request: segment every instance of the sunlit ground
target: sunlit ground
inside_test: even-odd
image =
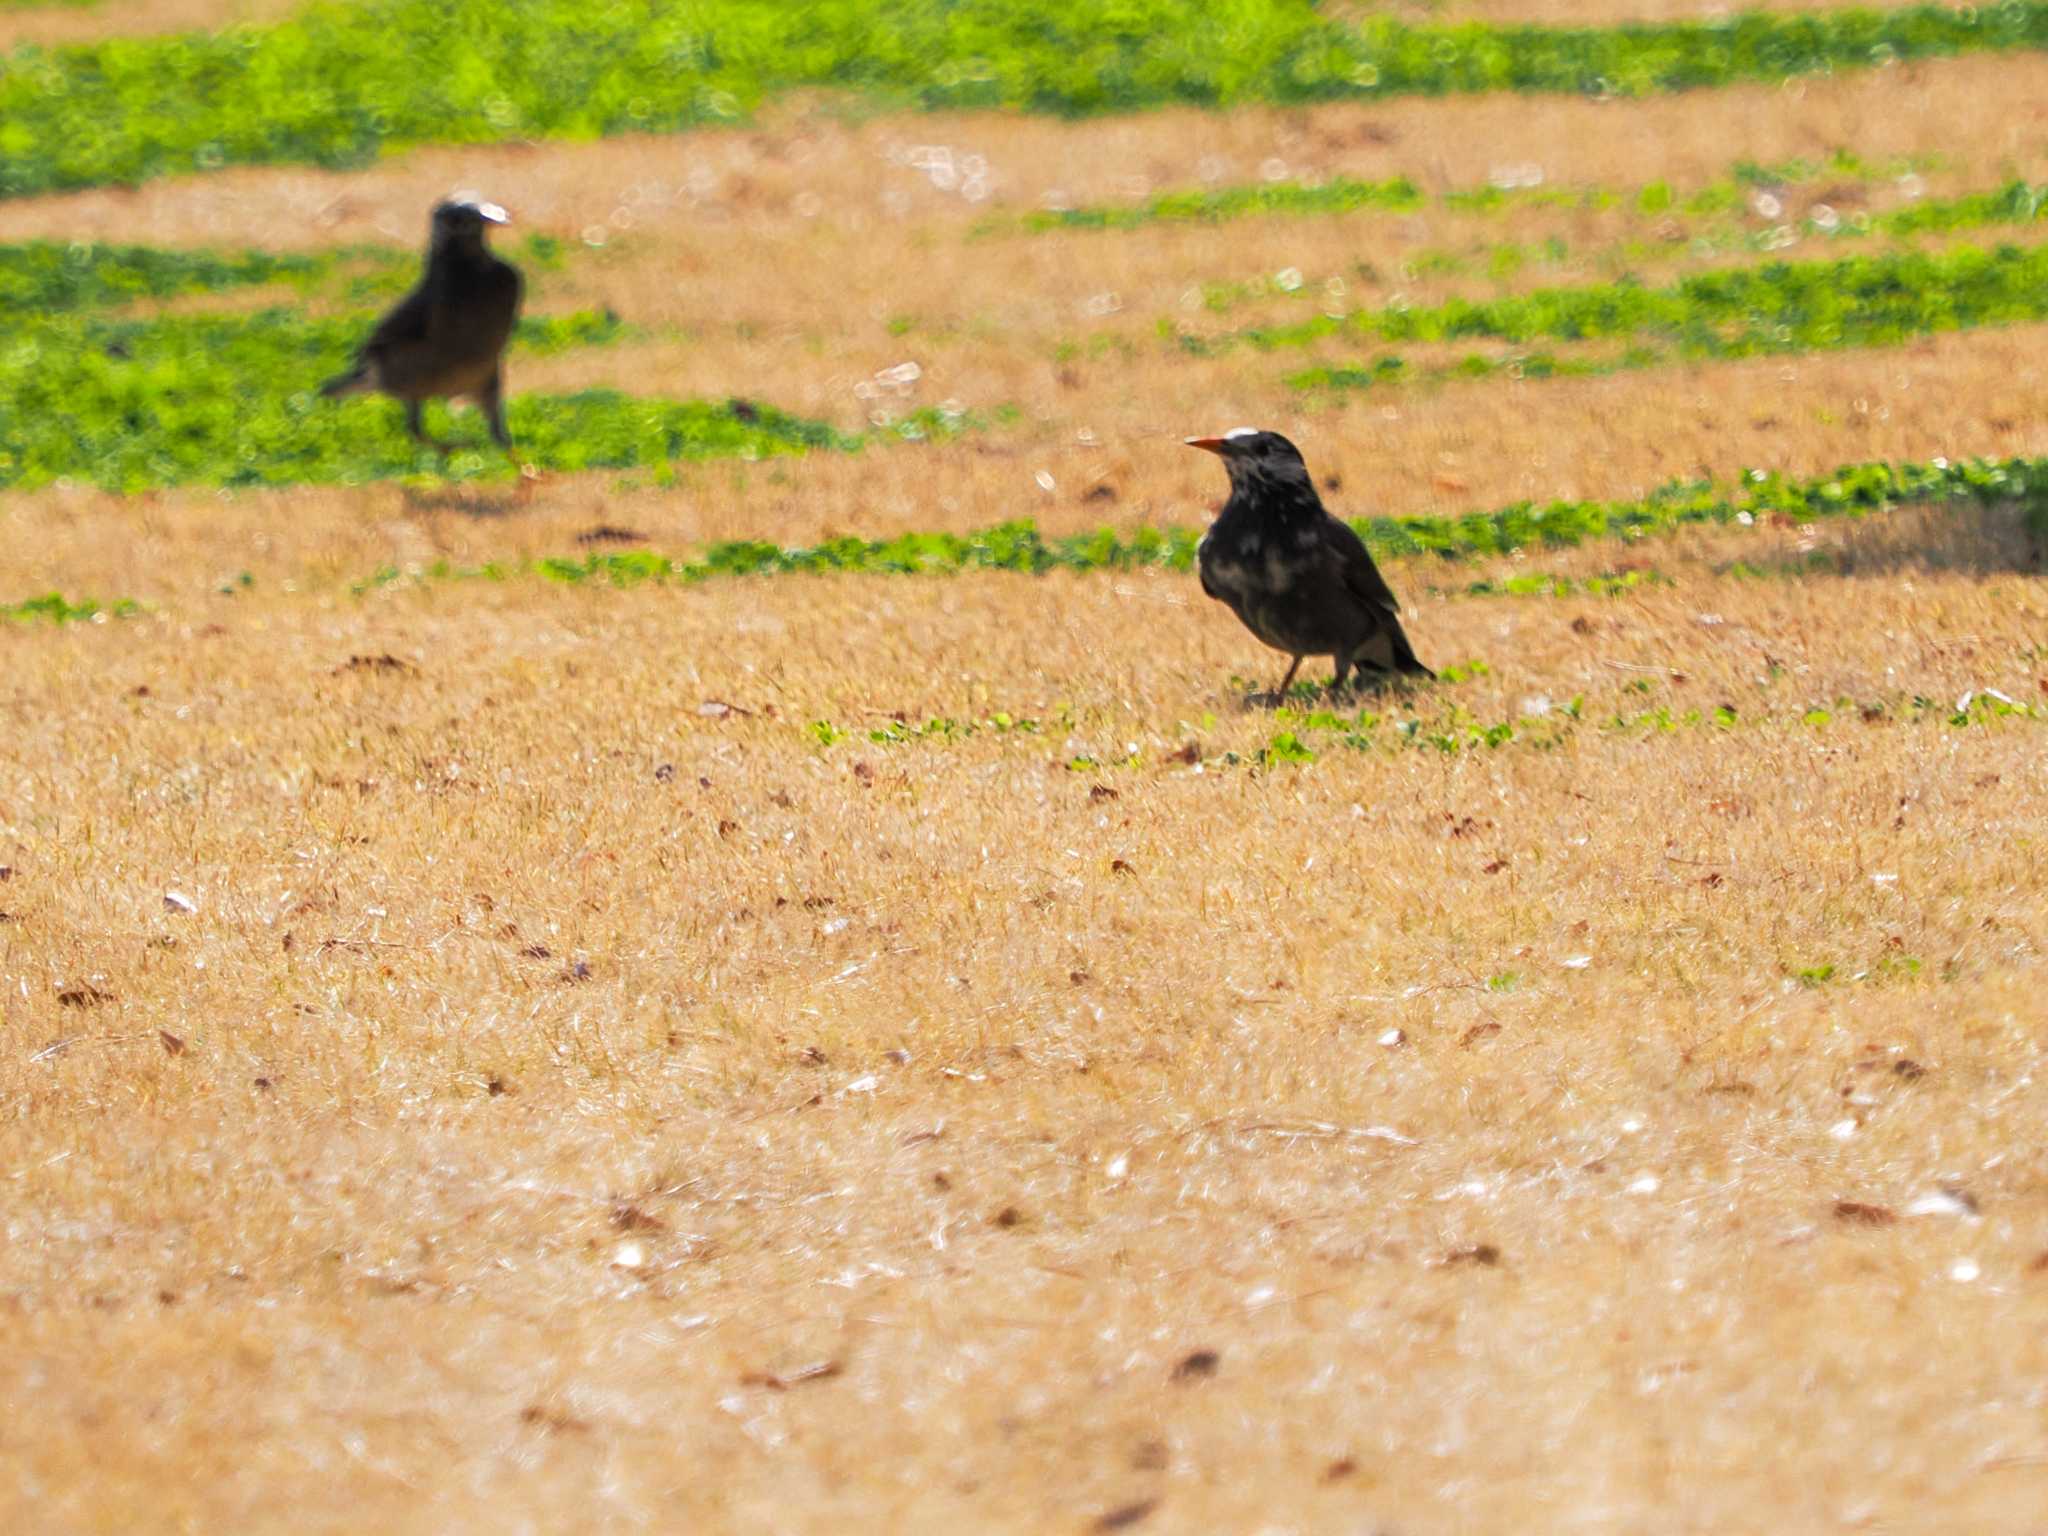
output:
[[[354,176],[268,170],[0,205],[0,233],[289,247],[414,238],[428,200],[476,184],[575,249],[544,305],[612,305],[662,338],[517,365],[512,387],[758,397],[841,425],[949,399],[1018,416],[946,443],[646,476],[243,493],[46,490],[0,503],[0,602],[55,591],[108,606],[103,621],[0,628],[0,1166],[9,1178],[0,1261],[0,1521],[8,1530],[2021,1530],[2048,1493],[2048,1164],[2042,1155],[2048,593],[2018,509],[1993,507],[1387,567],[1438,686],[1385,698],[1245,708],[1284,668],[1181,573],[767,577],[623,588],[423,574],[535,556],[1036,522],[1047,531],[1202,522],[1224,487],[1179,437],[1255,419],[1299,438],[1342,512],[1457,512],[1529,497],[1634,495],[1675,476],[2042,449],[2039,326],[1585,380],[1472,382],[1318,407],[1284,386],[1278,357],[1191,358],[1157,334],[1193,283],[1345,275],[1357,303],[1496,291],[1491,279],[1401,275],[1417,252],[1560,235],[1588,282],[1642,220],[1575,211],[1240,223],[1032,237],[974,236],[988,216],[1227,178],[1410,175],[1435,190],[1532,162],[1571,184],[1706,183],[1743,157],[1949,154],[1926,196],[2040,172],[2041,125],[2012,106],[2041,64],[1984,60],[1627,105],[1484,100],[1081,124],[781,116],[758,130],[586,146],[418,152]],[[1533,573],[1630,581],[1620,596],[1481,596],[1468,587]],[[933,174],[937,144],[986,162],[984,197]],[[1301,308],[1279,289],[1195,325],[1245,326]]]

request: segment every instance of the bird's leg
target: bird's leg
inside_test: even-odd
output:
[[[522,505],[531,500],[539,473],[533,465],[521,462],[513,447],[505,417],[501,372],[495,370],[478,393],[478,403],[486,418],[492,438],[505,453],[520,476],[514,493],[516,501]]]
[[[495,370],[479,391],[477,400],[486,418],[492,440],[511,457],[513,449],[505,418],[502,390],[502,376]]]
[[[1298,655],[1293,657],[1289,668],[1272,696],[1273,704],[1278,705],[1284,703],[1290,686],[1304,658]]]
[[[1334,658],[1334,671],[1328,690],[1332,695],[1341,694],[1345,687],[1347,678],[1351,671],[1351,660],[1340,654]]]
[[[405,405],[407,427],[412,436],[418,441],[444,457],[451,451],[449,446],[430,437],[425,432],[423,423],[422,404],[419,400],[408,400]]]

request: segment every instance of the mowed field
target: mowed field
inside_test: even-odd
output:
[[[2048,56],[2019,51],[1628,99],[1490,94],[1078,118],[898,111],[788,96],[734,127],[588,141],[415,147],[350,170],[268,164],[0,201],[0,1319],[0,1527],[10,1531],[2033,1531],[2048,1506],[2047,601],[2037,469],[2048,443],[2038,204],[2048,153]],[[1376,549],[1435,684],[1329,699],[1323,660],[1277,709],[1248,702],[1286,668],[1200,591],[1184,554],[1225,484],[1180,438],[1252,423],[1285,431]],[[459,185],[507,204],[536,330],[507,359],[525,475],[480,452],[412,457],[391,403],[306,397],[410,277],[428,206]],[[9,43],[149,33],[140,8],[0,12]],[[1451,17],[1602,26],[1690,7],[1488,2]],[[264,25],[288,7],[184,0],[176,25]]]

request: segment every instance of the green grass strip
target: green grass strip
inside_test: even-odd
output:
[[[2014,179],[1996,188],[1925,199],[1874,214],[1859,210],[1844,213],[1828,208],[1777,224],[1693,232],[1680,228],[1653,241],[1628,240],[1612,250],[1608,257],[1635,260],[1687,252],[1703,255],[1724,251],[1775,252],[1805,240],[1828,242],[1876,237],[1900,240],[1994,228],[2030,225],[2048,218],[2048,187]],[[1493,278],[1507,278],[1534,260],[1563,260],[1562,241],[1534,248],[1508,243],[1486,247],[1481,253]],[[1467,264],[1449,253],[1423,253],[1414,260],[1419,271],[1449,273],[1465,270]],[[1226,288],[1217,295],[1224,302],[1234,297]]]
[[[0,604],[0,622],[26,623],[39,621],[62,625],[74,623],[102,622],[109,618],[128,617],[141,612],[142,606],[128,599],[105,605],[89,598],[74,602],[53,591],[42,596],[11,604]]]
[[[1289,180],[1162,192],[1136,204],[1098,204],[991,217],[976,227],[975,235],[1038,234],[1064,230],[1123,230],[1161,223],[1217,223],[1259,216],[1326,217],[1362,212],[1400,214],[1416,212],[1433,201],[1404,176],[1376,181],[1336,176],[1313,183]],[[1811,182],[1822,177],[1865,185],[1936,167],[1933,157],[1876,164],[1844,151],[1822,160],[1795,159],[1772,165],[1740,161],[1729,176],[1683,194],[1661,181],[1626,189],[1571,185],[1487,186],[1443,192],[1434,201],[1452,211],[1493,214],[1524,207],[1556,207],[1596,211],[1628,207],[1646,215],[1722,215],[1744,210],[1754,192]]]
[[[314,253],[230,252],[114,244],[41,240],[0,244],[0,319],[27,320],[54,314],[117,308],[144,300],[161,300],[279,283],[309,294],[337,275],[346,278],[339,295],[349,303],[370,303],[395,297],[417,280],[421,263],[419,252],[355,243]],[[532,275],[557,271],[566,264],[560,240],[533,234],[518,244],[511,256]]]
[[[122,305],[144,299],[157,299],[275,283],[288,283],[304,288],[348,257],[341,253],[314,255],[275,255],[256,251],[231,255],[132,246],[76,245],[41,241],[0,245],[0,315],[8,318]]]
[[[1438,710],[1418,709],[1468,677],[1489,671],[1482,661],[1446,668],[1437,685],[1391,691],[1378,710],[1351,702],[1336,709],[1320,685],[1300,683],[1269,717],[1276,728],[1256,750],[1205,750],[1195,741],[1196,760],[1210,768],[1307,766],[1332,753],[1387,753],[1420,750],[1446,755],[1510,748],[1552,750],[1582,736],[1645,740],[1698,731],[1744,737],[1763,732],[1818,734],[1832,729],[1862,731],[1885,727],[1991,728],[2014,722],[2048,723],[2048,709],[1988,690],[1974,692],[1953,703],[1917,695],[1862,702],[1846,697],[1793,714],[1745,715],[1732,706],[1593,711],[1582,696],[1509,719],[1486,722],[1454,699]],[[1064,738],[1081,726],[1065,711],[1051,722],[997,712],[977,720],[938,716],[847,727],[820,718],[801,726],[802,735],[826,752],[846,742],[886,747],[913,746],[951,747],[983,735],[1017,739],[1030,749],[1042,740]],[[1169,767],[1190,762],[1185,745],[1167,754],[1106,759],[1069,757],[1064,766],[1077,773]],[[1189,738],[1216,725],[1214,715],[1159,735]]]
[[[1488,513],[1356,519],[1351,524],[1378,555],[1459,558],[1502,554],[1533,547],[1560,549],[1599,539],[1634,539],[1700,524],[1753,524],[1770,515],[1796,521],[1871,514],[1898,506],[1953,502],[2018,503],[2033,524],[2048,529],[2048,458],[1846,466],[1827,476],[1798,482],[1752,470],[1732,487],[1704,481],[1671,484],[1640,500],[1523,502]],[[650,582],[690,583],[730,576],[838,573],[941,574],[994,570],[1029,574],[1192,568],[1202,529],[1144,527],[1126,534],[1107,529],[1049,538],[1023,520],[972,533],[908,533],[877,541],[848,535],[808,547],[783,547],[767,541],[725,541],[708,546],[693,559],[640,550],[472,566],[441,562],[413,567],[386,567],[355,586],[357,593],[408,580],[440,581],[540,579],[562,583],[628,587]],[[1642,578],[1629,574],[1583,581],[1577,590],[1603,595],[1626,590]],[[1564,595],[1563,578],[1535,577],[1527,595]],[[1473,588],[1471,596],[1524,595],[1514,581]]]
[[[1752,221],[1716,216],[1708,226],[1663,225],[1652,237],[1632,236],[1578,257],[1617,274],[1616,281],[1641,287],[1641,279],[1630,275],[1638,265],[1728,252],[1775,253],[1809,240],[1825,244],[1876,237],[1898,240],[1999,227],[2027,226],[2048,218],[2048,187],[2015,180],[1995,188],[1924,200],[1874,215],[1860,210],[1844,214],[1823,206],[1794,220],[1763,226]],[[1457,251],[1437,248],[1417,250],[1400,262],[1402,282],[1478,274],[1503,283],[1534,265],[1562,266],[1574,257],[1562,238],[1552,235],[1540,243],[1498,242]],[[1329,304],[1354,280],[1377,284],[1389,281],[1389,275],[1370,263],[1358,262],[1348,272],[1320,280],[1293,268],[1236,281],[1203,281],[1198,289],[1202,310],[1219,315],[1246,305],[1288,301],[1321,307]],[[1064,346],[1060,360],[1083,354],[1080,343]],[[1586,191],[1584,198],[1614,198],[1612,193]],[[1323,320],[1317,328],[1328,333],[1334,322]]]
[[[1475,581],[1446,593],[1430,587],[1431,594],[1461,597],[1564,597],[1585,596],[1617,597],[1644,587],[1674,585],[1672,578],[1655,569],[1631,569],[1577,578],[1554,573],[1530,572],[1500,579]],[[1817,562],[1811,569],[1822,569]]]
[[[1999,224],[2026,224],[2048,217],[2048,186],[2013,180],[1994,190],[1921,200],[1904,207],[1869,216],[1858,214],[1840,220],[1832,231],[1805,220],[1807,228],[1823,233],[1861,233],[1865,230],[1891,236],[1945,233]]]
[[[1483,722],[1456,702],[1434,716],[1406,713],[1383,714],[1364,707],[1340,712],[1302,697],[1274,712],[1275,723],[1283,727],[1251,760],[1259,765],[1312,762],[1331,747],[1357,751],[1427,749],[1448,755],[1507,746],[1554,748],[1584,729],[1608,736],[1651,739],[1683,732],[1821,731],[1829,727],[1918,726],[1936,724],[1957,728],[1994,726],[2010,721],[2048,722],[2048,709],[1984,689],[1953,703],[1915,695],[1868,702],[1845,697],[1789,715],[1745,716],[1733,706],[1591,710],[1583,696],[1510,720]],[[1487,672],[1483,662],[1446,670],[1441,682],[1454,685],[1456,671]],[[1236,753],[1221,754],[1226,766],[1243,760]]]
[[[1304,347],[1338,335],[1390,342],[1442,342],[1484,338],[1518,344],[1540,339],[1570,342],[1646,339],[1675,344],[1684,355],[1718,357],[1889,344],[1932,332],[2037,319],[2048,314],[2048,246],[1986,249],[1965,245],[1933,253],[1903,249],[1829,261],[1777,262],[1697,273],[1658,288],[1633,280],[1549,288],[1491,300],[1452,300],[1434,306],[1394,306],[1230,333],[1217,338],[1179,336],[1182,347],[1201,354],[1244,343],[1263,350]]]
[[[1256,216],[1332,216],[1364,211],[1402,213],[1417,211],[1427,203],[1424,194],[1406,176],[1374,181],[1337,176],[1313,185],[1285,181],[1260,185],[1240,185],[1207,190],[1180,190],[1159,194],[1137,205],[1093,205],[1076,208],[1032,211],[1013,220],[991,220],[976,229],[976,234],[999,234],[1013,230],[1032,234],[1071,229],[1123,230],[1161,223],[1215,223]]]
[[[1533,547],[1563,549],[1599,539],[1635,540],[1702,524],[1760,526],[1770,517],[1796,521],[1873,515],[1895,507],[1951,503],[2014,504],[2037,534],[2048,534],[2048,458],[1844,466],[1828,476],[1799,481],[1753,469],[1731,487],[1708,481],[1674,483],[1638,500],[1522,502],[1494,511],[1447,518],[1419,516],[1352,520],[1369,547],[1382,556],[1434,555],[1448,559],[1502,554]],[[879,541],[846,536],[807,547],[785,547],[764,541],[722,541],[690,559],[644,549],[468,566],[447,562],[385,567],[351,587],[356,595],[407,582],[504,581],[522,579],[628,588],[650,583],[693,583],[723,577],[825,573],[951,574],[978,570],[1024,573],[1123,571],[1145,568],[1191,570],[1202,530],[1187,528],[1102,529],[1047,539],[1030,522],[1016,521],[971,534],[907,533]],[[1654,571],[1629,571],[1577,579],[1538,573],[1472,585],[1446,596],[1611,596],[1669,579]],[[71,604],[55,593],[0,609],[0,617],[67,622],[136,610],[136,605]]]
[[[1983,504],[2016,503],[2035,527],[2048,517],[2048,458],[1847,465],[1827,476],[1792,481],[1774,472],[1748,470],[1733,488],[1710,481],[1676,482],[1638,500],[1522,502],[1495,511],[1452,518],[1420,517],[1373,519],[1354,524],[1374,551],[1390,556],[1432,554],[1455,558],[1501,554],[1532,547],[1565,548],[1600,539],[1635,539],[1704,524],[1754,526],[1769,516],[1800,522],[1826,518],[1866,516],[1900,506],[1969,502]]]
[[[879,0],[693,0],[616,0],[597,8],[578,0],[367,0],[317,4],[271,27],[16,51],[0,68],[0,196],[254,163],[363,164],[389,145],[596,136],[734,121],[782,91],[831,87],[880,103],[938,110],[1005,108],[1073,116],[1176,104],[1212,107],[1511,90],[1627,96],[2048,44],[2048,0],[2013,0],[1980,8],[1855,9],[1596,28],[1345,22],[1302,0],[957,0],[932,5]]]
[[[1493,300],[1455,300],[1427,307],[1398,306],[1207,336],[1177,331],[1167,320],[1159,328],[1190,354],[1209,355],[1243,344],[1266,350],[1303,348],[1335,336],[1436,343],[1483,339],[1518,347],[1541,339],[1573,344],[1624,343],[1617,349],[1562,356],[1543,351],[1492,356],[1476,353],[1450,364],[1418,370],[1391,353],[1366,362],[1317,365],[1287,375],[1289,387],[1310,392],[1371,390],[1405,382],[1485,377],[1504,372],[1526,378],[1596,375],[1660,365],[1675,357],[1725,359],[1898,344],[1926,334],[2048,319],[2048,245],[1990,250],[1964,245],[1940,252],[1896,251],[1831,261],[1783,262],[1699,273],[1658,288],[1636,279],[1538,290]]]
[[[1606,261],[1631,263],[1688,254],[1704,256],[1724,251],[1777,252],[1806,240],[1833,242],[1876,237],[1900,240],[2001,227],[2026,226],[2048,217],[2048,187],[2015,180],[1993,189],[1919,201],[1874,215],[1860,210],[1844,214],[1830,208],[1776,225],[1690,232],[1682,228],[1649,241],[1629,239],[1603,254]],[[1490,246],[1479,252],[1491,277],[1503,281],[1535,261],[1561,262],[1566,256],[1562,241],[1554,238],[1544,246],[1530,247],[1509,242]],[[1469,264],[1450,253],[1423,252],[1413,262],[1419,273],[1455,274],[1467,270]],[[1223,288],[1206,307],[1227,307],[1237,296]],[[1304,284],[1304,296],[1314,296]]]
[[[251,485],[358,482],[430,470],[464,479],[512,473],[473,415],[457,419],[451,435],[472,447],[443,464],[404,435],[398,405],[372,396],[334,402],[316,397],[319,382],[342,369],[372,323],[368,315],[311,318],[285,309],[243,314],[197,314],[142,320],[63,316],[0,333],[0,489],[31,488],[65,478],[128,492],[180,484]],[[646,399],[597,389],[565,397],[513,393],[508,420],[522,459],[553,470],[650,467],[663,479],[674,461],[719,456],[754,457],[858,448],[867,440],[760,404]],[[515,341],[515,355],[605,344],[628,334],[610,313],[581,312],[522,320]],[[897,424],[886,435],[905,438],[940,433],[959,423],[929,412]]]
[[[1728,252],[1774,253],[1808,240],[1828,243],[1877,237],[1899,240],[2001,227],[2026,226],[2048,218],[2048,187],[2015,180],[1997,188],[1929,199],[1873,215],[1859,210],[1845,215],[1828,208],[1768,227],[1723,218],[1710,228],[1670,226],[1651,238],[1631,237],[1603,249],[1581,254],[1618,273],[1631,271],[1636,264]],[[1553,235],[1539,244],[1501,241],[1464,250],[1422,249],[1402,260],[1400,277],[1408,281],[1480,273],[1502,283],[1535,264],[1561,266],[1573,256],[1562,239]],[[1241,306],[1293,298],[1297,303],[1324,305],[1345,288],[1347,278],[1376,283],[1389,280],[1376,266],[1361,262],[1332,279],[1314,279],[1297,268],[1237,281],[1204,281],[1198,289],[1203,310],[1221,315]],[[1640,286],[1640,279],[1616,278]]]
[[[1448,365],[1416,369],[1398,356],[1383,356],[1370,363],[1311,367],[1287,375],[1285,382],[1293,389],[1314,394],[1361,392],[1405,384],[1438,384],[1458,380],[1468,381],[1504,374],[1517,379],[1589,378],[1662,365],[1672,360],[1669,353],[1636,345],[1613,355],[1561,357],[1542,351],[1519,354],[1509,358],[1492,358],[1473,354]]]

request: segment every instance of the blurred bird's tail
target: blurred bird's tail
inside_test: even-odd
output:
[[[369,369],[359,364],[347,373],[335,377],[320,385],[319,393],[324,397],[339,397],[357,393],[372,387]]]
[[[1417,658],[1398,621],[1392,621],[1390,627],[1390,640],[1396,671],[1433,680],[1437,675]]]

